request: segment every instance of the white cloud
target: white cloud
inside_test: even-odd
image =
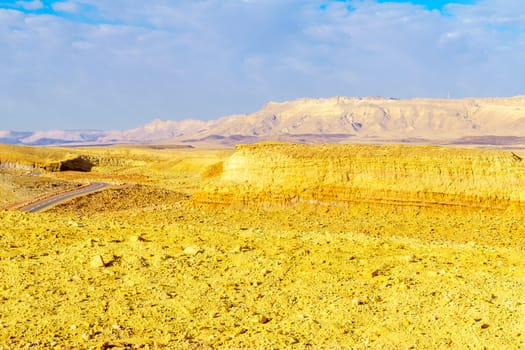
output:
[[[40,9],[44,7],[42,1],[40,0],[34,0],[30,1],[18,1],[17,0],[16,5],[26,10],[35,10]]]
[[[53,10],[61,12],[75,13],[79,11],[80,10],[79,5],[75,2],[67,1],[65,2],[56,2],[52,4],[52,6]]]
[[[231,0],[171,1],[167,0],[85,0],[52,3],[55,11],[72,12],[80,6],[90,11],[78,11],[74,21],[55,15],[38,15],[0,9],[0,113],[4,129],[84,127],[97,128],[130,128],[146,122],[154,115],[164,119],[193,117],[212,118],[225,114],[255,111],[269,100],[284,100],[303,96],[363,95],[444,97],[450,91],[453,97],[525,94],[521,77],[525,76],[525,20],[525,2],[487,0],[471,5],[447,5],[445,14],[409,4],[389,3],[378,4],[373,0],[329,3],[324,11],[319,6],[327,1],[287,0],[245,1]],[[34,121],[36,115],[46,122]]]

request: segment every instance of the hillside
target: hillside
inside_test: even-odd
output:
[[[510,147],[525,147],[525,95],[506,98],[426,99],[398,99],[374,97],[357,98],[351,97],[338,97],[315,99],[301,99],[285,102],[270,102],[259,111],[250,114],[227,116],[212,121],[188,120],[155,120],[148,124],[127,131],[53,131],[29,133],[19,133],[0,131],[0,142],[28,144],[103,144],[126,143],[174,143],[198,146],[223,146],[230,147],[240,143],[253,143],[263,141],[283,141],[301,143],[390,143],[395,142],[412,143],[492,145]]]
[[[354,203],[364,203],[401,206],[465,208],[499,210],[522,206],[525,202],[525,163],[520,156],[512,152],[462,149],[427,146],[423,147],[395,145],[374,146],[370,145],[327,145],[319,146],[273,143],[252,145],[241,145],[233,155],[224,162],[216,172],[216,178],[194,196],[196,201],[224,205],[250,203],[257,205],[272,203],[288,206],[296,204],[331,207],[346,207]]]

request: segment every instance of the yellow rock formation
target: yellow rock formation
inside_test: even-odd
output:
[[[223,163],[220,175],[208,182],[194,197],[195,202],[221,204],[247,204],[276,203],[284,205],[303,204],[337,206],[360,202],[428,207],[437,206],[497,209],[506,209],[510,206],[519,208],[525,201],[525,162],[517,155],[511,152],[431,147],[420,147],[397,145],[329,145],[317,146],[275,143],[264,143],[253,145],[241,145],[233,155]],[[219,173],[215,167],[214,173]]]

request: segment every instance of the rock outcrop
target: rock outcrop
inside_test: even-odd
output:
[[[70,171],[90,172],[94,165],[87,157],[78,157],[58,162],[40,163],[41,162],[34,163],[12,162],[0,162],[0,171],[11,173],[31,173],[45,171],[49,172]]]
[[[343,206],[355,203],[372,203],[384,205],[406,205],[422,207],[448,207],[486,209],[506,209],[510,207],[521,207],[525,202],[525,161],[511,152],[462,149],[429,146],[421,147],[394,145],[379,146],[363,145],[328,145],[316,146],[275,143],[238,146],[236,152],[220,166],[207,173],[216,174],[193,198],[195,202],[219,205],[245,204],[252,205],[264,205],[268,203],[283,205],[312,205]]]
[[[9,172],[24,173],[28,173],[33,172],[36,168],[34,164],[25,164],[16,162],[6,161],[0,161],[0,171]]]

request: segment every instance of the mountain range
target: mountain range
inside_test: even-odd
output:
[[[251,114],[227,116],[212,121],[192,120],[156,120],[134,129],[122,131],[112,130],[59,130],[28,132],[0,131],[0,143],[32,145],[98,145],[130,143],[151,144],[177,144],[206,147],[225,146],[262,141],[286,141],[304,143],[366,143],[399,142],[508,145],[525,144],[525,95],[515,97],[499,98],[431,99],[426,98],[408,99],[399,99],[375,97],[356,98],[352,97],[338,97],[314,99],[301,99],[285,102],[269,102],[261,110]]]

